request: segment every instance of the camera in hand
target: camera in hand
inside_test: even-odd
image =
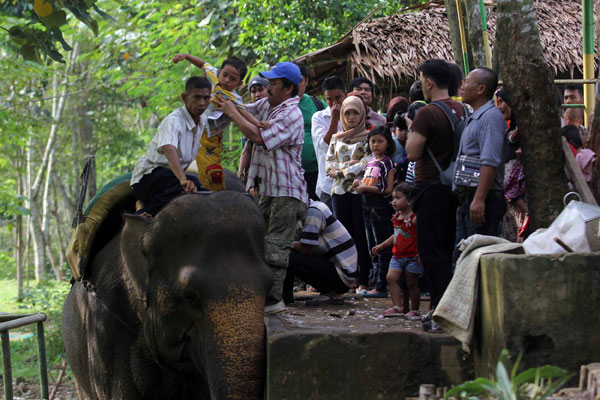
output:
[[[396,113],[393,123],[393,127],[397,127],[401,130],[408,130],[405,118],[407,115],[410,120],[414,120],[415,117],[419,109],[427,105],[424,101],[414,101],[408,108],[406,112],[402,113]]]

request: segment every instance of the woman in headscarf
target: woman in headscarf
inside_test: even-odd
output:
[[[366,109],[361,97],[351,95],[346,98],[342,104],[340,113],[341,119],[342,131],[334,135],[329,146],[326,162],[326,172],[334,181],[332,188],[332,199],[333,213],[348,231],[354,240],[357,250],[360,275],[358,291],[368,291],[369,272],[372,267],[369,251],[367,244],[363,216],[361,196],[353,190],[353,181],[361,176],[368,160],[365,156],[366,139],[368,134],[365,123],[366,117]]]

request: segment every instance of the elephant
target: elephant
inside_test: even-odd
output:
[[[263,399],[265,362],[265,332],[263,316],[266,295],[272,284],[272,278],[263,258],[265,229],[263,219],[255,203],[245,194],[227,191],[210,194],[191,194],[181,196],[170,203],[151,220],[135,215],[123,214],[124,224],[112,237],[105,237],[101,246],[96,246],[83,280],[74,282],[64,304],[62,320],[62,329],[67,358],[78,382],[91,399]]]

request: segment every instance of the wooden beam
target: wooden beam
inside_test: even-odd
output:
[[[574,187],[576,192],[580,195],[583,202],[593,205],[598,206],[598,204],[592,193],[590,188],[585,179],[577,162],[565,137],[561,137],[563,151],[565,155],[565,169],[570,180]]]

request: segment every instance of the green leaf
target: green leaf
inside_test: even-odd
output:
[[[497,365],[496,372],[498,383],[498,387],[502,392],[504,394],[503,398],[507,400],[512,399],[515,397],[513,393],[511,382],[505,367],[501,359]]]
[[[51,37],[55,40],[61,43],[62,46],[65,51],[70,51],[72,50],[71,46],[67,43],[66,42],[63,37],[62,32],[59,28],[51,28],[49,31]]]
[[[41,62],[41,59],[38,51],[38,47],[31,45],[24,45],[20,48],[20,52],[23,58],[24,59],[30,61]]]
[[[449,390],[444,398],[453,397],[460,397],[461,393],[465,392],[469,395],[475,395],[483,393],[487,391],[495,395],[499,393],[495,383],[485,378],[478,378],[474,380],[466,382]]]
[[[112,22],[117,22],[113,17],[103,11],[100,8],[99,9],[95,3],[92,6],[93,9],[102,17],[111,21]]]
[[[213,12],[211,12],[199,22],[198,27],[201,27],[206,26],[210,23]]]
[[[534,383],[537,373],[539,377],[545,379],[559,378],[564,377],[567,373],[567,371],[561,368],[555,366],[548,365],[540,367],[528,369],[518,374],[515,378],[513,382],[515,386],[519,386],[526,383]]]
[[[67,17],[66,13],[62,10],[57,10],[54,8],[54,12],[46,17],[40,17],[40,19],[45,26],[49,28],[55,27],[57,28],[63,25],[67,22]]]

